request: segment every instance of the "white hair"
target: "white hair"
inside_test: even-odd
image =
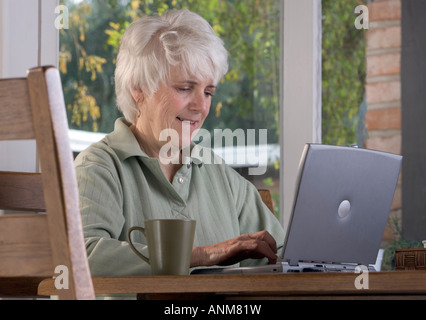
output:
[[[115,81],[117,100],[117,105],[129,122],[134,123],[139,113],[137,103],[132,95],[132,91],[141,90],[144,95],[153,95],[157,90],[161,82],[165,82],[169,76],[172,67],[178,67],[187,75],[192,75],[204,80],[211,79],[215,86],[228,70],[228,54],[221,39],[216,35],[213,29],[207,21],[197,14],[186,10],[169,11],[161,16],[150,16],[144,17],[130,25],[124,34],[117,59],[115,75]]]

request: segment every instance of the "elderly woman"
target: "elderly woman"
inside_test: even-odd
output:
[[[91,269],[93,276],[129,276],[150,274],[150,266],[137,257],[126,242],[127,230],[134,226],[143,226],[146,219],[192,219],[197,221],[191,267],[222,265],[250,265],[275,263],[277,258],[277,243],[282,244],[284,240],[284,232],[278,221],[263,203],[255,187],[226,165],[205,163],[199,158],[185,157],[184,149],[191,146],[191,138],[201,127],[209,112],[212,96],[215,92],[217,84],[228,70],[227,53],[221,41],[207,22],[197,14],[185,10],[169,12],[160,17],[144,17],[130,26],[123,37],[117,60],[115,79],[116,83],[117,105],[126,118],[116,120],[114,131],[79,155],[75,162],[78,180],[86,246]],[[148,253],[142,233],[135,235],[135,246],[142,252]],[[178,139],[168,139],[170,132],[177,132]],[[171,143],[172,147],[162,154],[162,148]]]

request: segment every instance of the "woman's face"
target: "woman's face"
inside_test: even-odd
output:
[[[210,81],[200,80],[192,76],[187,77],[177,69],[171,71],[171,75],[166,83],[160,83],[158,91],[151,96],[145,98],[142,108],[140,121],[143,122],[142,126],[138,126],[150,144],[155,144],[160,148],[167,142],[159,140],[161,133],[169,129],[174,130],[179,136],[179,148],[181,149],[191,144],[191,139],[202,126],[210,110],[212,96],[216,90],[216,86]],[[166,136],[169,135],[170,131],[166,131]]]

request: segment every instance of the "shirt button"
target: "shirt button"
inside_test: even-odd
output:
[[[179,177],[178,179],[178,183],[181,184],[185,183],[184,182],[184,178],[183,177]]]

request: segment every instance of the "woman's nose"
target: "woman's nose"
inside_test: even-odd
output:
[[[201,112],[209,108],[210,106],[210,96],[206,95],[204,91],[200,92],[195,93],[192,100],[190,104],[190,109],[195,111],[199,111]]]

